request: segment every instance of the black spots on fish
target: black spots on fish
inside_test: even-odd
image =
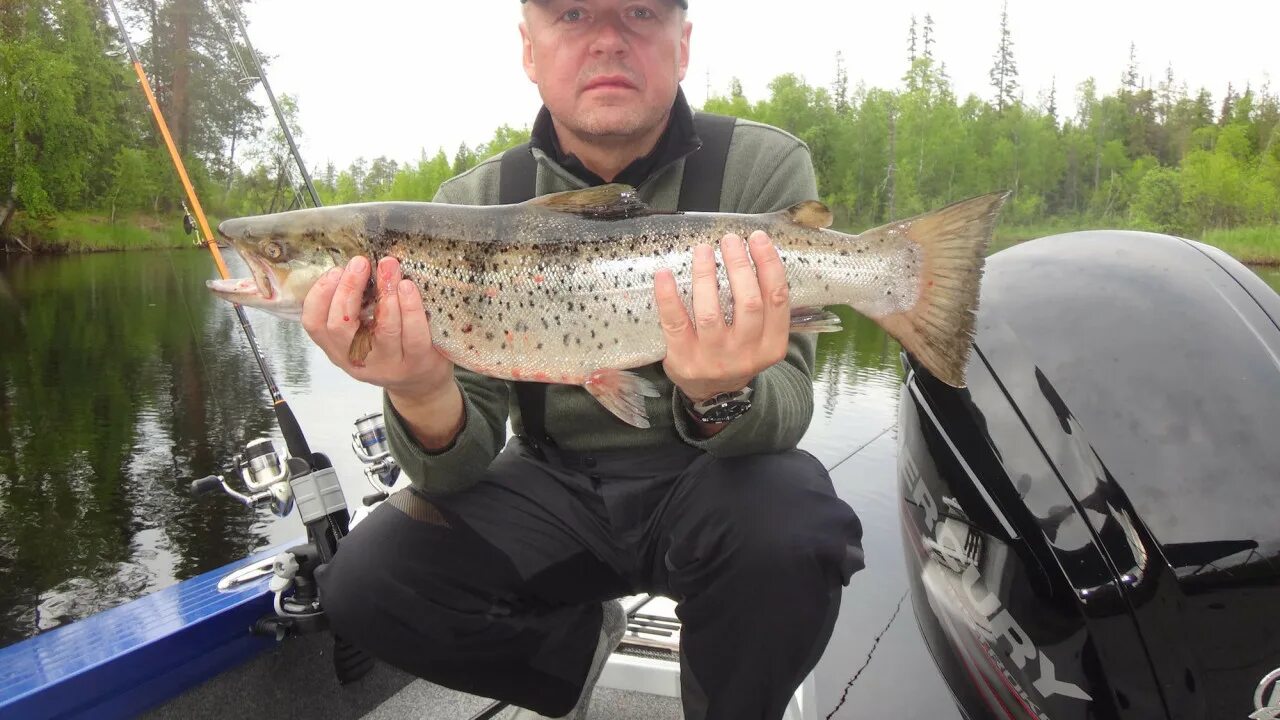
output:
[[[536,349],[540,351],[544,349],[544,343],[540,342],[536,344]]]
[[[468,323],[461,328],[462,333],[467,334],[471,333],[473,330],[473,324]]]
[[[567,307],[569,312],[573,312],[574,308],[574,302],[570,299],[567,303]]]
[[[570,333],[565,333],[562,339],[565,346],[569,346],[571,337]]]
[[[518,321],[514,327],[515,332],[528,332],[529,328],[526,322],[522,321]]]
[[[561,315],[558,314],[554,316],[554,321],[557,326],[561,325]]]
[[[507,344],[505,341],[500,344],[500,349],[502,350],[506,350],[507,348]]]
[[[582,341],[580,337],[576,337],[575,339],[574,337],[575,345],[580,347],[582,345]]]
[[[611,308],[613,313],[616,314],[618,313],[618,307],[616,302],[612,302],[614,303],[611,303]]]
[[[856,251],[858,254],[862,254],[864,252],[864,248],[859,247]]]
[[[847,249],[841,249],[839,254],[843,257],[848,257],[849,253]]]
[[[503,321],[504,317],[504,313],[500,311],[499,311],[497,315],[497,321],[501,323]]]
[[[824,284],[824,291],[830,292],[830,285],[828,284]]]
[[[603,327],[607,329],[609,326],[609,320],[605,319],[607,320],[603,320]]]
[[[619,338],[615,336],[612,340],[614,345],[618,345],[620,344],[620,340]]]
[[[550,324],[545,316],[540,319],[543,326],[544,330],[549,330]]]
[[[580,311],[585,312],[587,308],[585,302],[579,302],[579,309]]]
[[[485,334],[485,338],[488,342],[493,340],[495,336],[493,332],[486,332]]]
[[[593,328],[590,332],[590,336],[592,340],[596,338],[596,332]]]
[[[602,350],[604,346],[603,343],[604,342],[601,342],[597,343],[597,348],[598,350]]]
[[[443,337],[448,338],[450,335],[449,331],[446,329],[442,329],[442,333]]]
[[[447,317],[449,321],[453,321],[455,318],[453,313],[448,311],[447,316]]]

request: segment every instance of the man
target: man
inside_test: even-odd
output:
[[[841,589],[861,564],[861,526],[816,459],[795,447],[811,420],[814,337],[789,333],[788,287],[778,252],[759,231],[746,240],[728,235],[720,245],[735,305],[730,326],[718,301],[713,248],[702,245],[694,254],[693,314],[686,311],[669,272],[658,273],[653,290],[669,352],[663,362],[637,371],[660,387],[663,397],[647,399],[653,427],[641,430],[620,422],[579,386],[545,386],[545,412],[517,399],[516,386],[456,368],[434,349],[419,293],[390,258],[372,268],[362,258],[320,280],[306,300],[303,325],[331,359],[354,377],[385,388],[385,414],[392,451],[414,484],[374,511],[343,541],[333,561],[318,573],[321,597],[336,632],[393,665],[447,687],[511,702],[543,717],[585,717],[593,684],[625,629],[617,597],[646,591],[676,599],[682,626],[682,692],[686,718],[776,718],[825,649],[838,609]],[[646,202],[660,209],[675,209],[685,169],[701,143],[679,85],[687,68],[690,32],[685,0],[536,0],[523,6],[523,63],[545,102],[534,126],[528,180],[537,195],[613,182],[632,184]],[[738,120],[725,161],[719,209],[744,212],[776,210],[818,195],[807,147],[778,129]],[[496,157],[442,185],[436,202],[494,205],[502,194],[503,162]],[[370,270],[382,289],[373,350],[361,368],[345,360]],[[503,447],[508,414],[519,438]]]

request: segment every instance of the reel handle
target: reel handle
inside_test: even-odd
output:
[[[216,475],[211,475],[192,481],[191,492],[193,496],[200,496],[222,488],[222,478]]]

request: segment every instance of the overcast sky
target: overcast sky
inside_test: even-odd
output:
[[[341,168],[360,155],[368,159],[383,155],[406,162],[442,147],[451,156],[460,143],[481,144],[499,124],[530,125],[541,100],[521,69],[517,0],[441,2],[434,0],[254,0],[245,10],[252,42],[261,54],[274,57],[267,73],[275,94],[293,94],[299,99],[302,155],[311,168],[332,161]],[[834,76],[836,51],[843,51],[851,86],[897,87],[905,69],[906,41],[911,17],[931,14],[935,24],[935,57],[945,62],[958,94],[991,97],[988,74],[997,45],[1001,0],[910,0],[873,3],[837,0],[691,0],[691,64],[683,87],[692,105],[699,106],[710,91],[723,94],[737,75],[750,101],[766,98],[768,81],[780,73],[795,72],[814,85],[829,86]],[[1027,102],[1036,101],[1056,78],[1059,107],[1074,108],[1075,87],[1091,75],[1105,93],[1117,88],[1133,41],[1142,73],[1155,84],[1169,64],[1193,92],[1204,85],[1219,103],[1229,82],[1261,84],[1270,76],[1273,90],[1280,89],[1280,2],[1227,0],[1174,9],[1178,3],[1129,0],[1010,0],[1008,6],[1015,58]]]

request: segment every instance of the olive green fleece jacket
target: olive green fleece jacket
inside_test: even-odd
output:
[[[581,453],[690,444],[718,457],[787,450],[796,446],[810,423],[814,405],[812,377],[816,347],[815,335],[792,333],[786,359],[760,372],[751,383],[753,407],[712,437],[703,438],[682,406],[659,363],[634,370],[656,384],[662,396],[645,399],[652,427],[638,430],[615,417],[581,386],[550,385],[546,397],[546,431],[562,449]],[[450,446],[438,452],[427,452],[407,430],[404,422],[384,394],[384,415],[391,452],[414,485],[429,493],[452,493],[474,484],[505,443],[507,418],[517,435],[523,431],[516,394],[510,383],[456,368],[455,375],[464,397],[464,426]],[[817,199],[816,179],[808,148],[797,138],[776,128],[738,119],[727,157],[719,209],[723,212],[758,213],[780,210],[803,200]],[[496,156],[442,184],[434,202],[475,205],[498,204],[499,194],[500,156]],[[636,189],[645,202],[656,209],[670,211],[677,207],[685,161],[681,158],[657,169]],[[586,187],[585,183],[535,147],[537,195]]]

